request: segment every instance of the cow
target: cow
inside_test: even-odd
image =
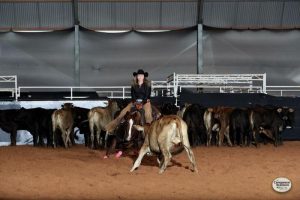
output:
[[[100,138],[101,131],[106,131],[105,126],[114,119],[115,112],[116,113],[119,109],[119,107],[116,101],[109,100],[108,102],[108,106],[105,108],[97,107],[93,108],[89,111],[88,116],[90,132],[90,148],[94,148],[98,146],[98,145],[103,146],[103,138],[101,141]],[[107,139],[108,133],[106,133],[105,140]],[[94,144],[95,141],[97,145]],[[96,130],[96,135],[94,133],[95,133]],[[96,137],[96,139],[95,139],[95,135]]]
[[[0,110],[0,128],[4,131],[8,133],[10,133],[11,144],[9,145],[13,146],[16,146],[16,139],[18,127],[17,123],[14,121],[15,117],[17,114],[18,110],[16,109],[10,109],[6,110]]]
[[[247,146],[250,146],[250,143],[252,139],[250,132],[250,125],[249,114],[248,109],[236,108],[235,108],[230,115],[230,133],[233,144],[234,145],[239,144],[237,145],[244,146],[247,142]]]
[[[44,138],[47,138],[47,146],[50,146],[52,141],[51,132],[52,134],[51,127],[51,115],[54,111],[54,109],[35,108],[29,109],[22,108],[17,111],[14,121],[18,124],[18,129],[21,130],[26,130],[32,134],[33,138],[33,145],[36,146],[44,146]]]
[[[278,145],[282,143],[281,133],[282,133],[285,128],[289,128],[293,126],[294,116],[294,109],[290,108],[283,107],[267,106],[256,106],[253,108],[251,108],[250,115],[250,122],[253,138],[255,142],[255,145],[258,146],[258,134],[263,134],[274,141],[274,145],[277,147]]]
[[[73,110],[74,116],[74,121],[73,128],[77,127],[80,134],[84,134],[85,144],[85,146],[88,146],[89,144],[90,131],[89,126],[88,117],[89,109],[78,107],[74,107]],[[74,137],[76,137],[76,133],[74,133]]]
[[[178,115],[176,116],[178,116],[182,118],[183,118],[183,116],[186,110],[191,104],[187,103],[184,104],[184,105],[180,107],[180,110],[179,108],[176,114]]]
[[[88,120],[85,120],[81,122],[76,126],[78,128],[74,134],[75,139],[78,139],[77,133],[84,134],[85,146],[88,147],[90,146],[90,131],[89,124]]]
[[[71,139],[72,137],[74,139],[73,135],[74,113],[73,108],[73,104],[67,103],[62,106],[62,108],[54,111],[51,118],[52,118],[52,122],[53,142],[53,147],[56,148],[57,143],[58,139],[56,133],[56,129],[60,130],[64,145],[65,148],[71,147],[74,142],[73,143]]]
[[[160,168],[159,173],[162,174],[166,170],[167,166],[170,161],[172,157],[172,153],[176,153],[179,149],[181,150],[185,149],[187,153],[189,159],[193,167],[193,171],[198,172],[196,165],[195,158],[188,139],[187,126],[185,122],[181,118],[176,115],[166,115],[168,116],[163,116],[159,119],[154,121],[150,124],[146,124],[144,127],[137,125],[133,126],[138,130],[144,132],[145,138],[143,145],[139,151],[139,155],[130,171],[132,172],[139,167],[143,158],[145,154],[155,153],[159,155],[157,160]]]
[[[184,113],[183,116],[183,120],[187,123],[189,139],[191,146],[197,146],[206,143],[207,139],[206,131],[204,123],[204,114],[206,109],[203,107],[197,104],[192,104],[186,108]]]
[[[211,145],[212,137],[214,132],[219,132],[220,130],[220,121],[215,118],[214,117],[214,112],[213,114],[214,109],[212,108],[207,108],[204,113],[204,124],[206,129],[207,139],[206,146],[210,146]]]
[[[162,104],[160,111],[161,109],[160,113],[163,115],[176,115],[178,111],[178,108],[172,103],[163,103],[163,106]]]
[[[224,136],[226,137],[228,145],[231,146],[232,146],[232,142],[231,141],[229,132],[230,120],[230,116],[232,112],[234,109],[230,107],[217,106],[219,107],[215,107],[213,111],[213,117],[220,122],[220,129],[218,132],[218,146],[220,146],[223,144]]]

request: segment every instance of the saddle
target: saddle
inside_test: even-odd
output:
[[[131,112],[137,111],[141,114],[142,118],[142,125],[146,124],[145,123],[145,112],[143,108],[143,100],[141,99],[137,99],[134,104],[134,106],[131,110]]]
[[[143,100],[141,99],[137,99],[135,103],[134,104],[136,110],[139,111],[142,109],[143,109]]]

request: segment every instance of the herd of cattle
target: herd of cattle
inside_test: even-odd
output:
[[[71,103],[64,103],[60,109],[45,109],[41,108],[0,110],[0,128],[11,135],[11,145],[16,145],[16,140],[17,130],[26,130],[32,134],[34,146],[44,146],[44,139],[47,139],[47,146],[55,147],[60,144],[66,148],[70,147],[74,144],[78,131],[74,132],[76,126],[80,134],[84,134],[85,141],[85,145],[91,148],[106,148],[106,157],[118,149],[122,149],[116,155],[120,152],[131,150],[139,150],[139,155],[131,170],[132,171],[139,167],[143,156],[147,154],[153,154],[157,155],[157,160],[160,167],[160,173],[164,172],[173,154],[186,150],[189,159],[193,167],[193,171],[197,172],[196,162],[191,147],[201,145],[205,145],[209,146],[213,144],[220,146],[226,142],[229,146],[239,145],[241,146],[253,144],[257,146],[262,140],[264,143],[271,142],[276,146],[282,144],[282,133],[287,128],[292,128],[294,124],[294,117],[295,113],[294,109],[286,107],[268,106],[256,106],[249,108],[237,108],[220,106],[207,108],[196,104],[187,104],[180,109],[171,103],[166,103],[161,106],[152,106],[154,121],[150,124],[143,124],[142,115],[139,111],[127,112],[113,133],[106,132],[106,125],[119,115],[121,110],[127,105],[127,101],[119,101],[109,100],[107,107],[97,107],[90,109],[76,107]]]
[[[153,109],[154,120],[167,115],[176,115],[182,118],[186,123],[188,127],[188,136],[191,146],[206,145],[208,146],[214,144],[221,146],[226,142],[229,146],[238,145],[242,146],[251,144],[258,145],[260,141],[267,142],[272,141],[276,147],[282,143],[282,132],[287,128],[292,128],[294,123],[294,109],[285,107],[269,106],[257,106],[249,108],[241,108],[225,107],[221,106],[205,108],[197,104],[188,104],[179,109],[171,104],[167,103]],[[105,126],[116,116],[126,103],[122,101],[109,101],[108,106],[104,108],[98,107],[87,109],[73,106],[73,104],[69,103],[64,104],[60,110],[39,108],[27,109],[23,108],[19,109],[0,110],[0,128],[11,135],[11,145],[16,145],[16,136],[17,130],[27,130],[32,134],[34,146],[44,146],[44,138],[47,138],[47,146],[54,146],[61,145],[68,147],[75,143],[74,140],[78,131],[74,133],[74,127],[77,127],[80,133],[84,135],[85,141],[85,145],[94,148],[103,147],[107,145],[108,135],[116,135],[119,143],[125,138],[124,133],[129,130],[136,128],[125,126],[123,122],[129,121],[126,116],[114,133],[105,133]],[[132,125],[137,122],[131,122]]]

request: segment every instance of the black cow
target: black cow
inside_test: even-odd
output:
[[[281,135],[284,129],[288,127],[288,128],[293,126],[294,118],[294,110],[290,108],[281,107],[265,106],[266,107],[259,106],[255,106],[257,107],[251,109],[250,116],[250,122],[253,134],[253,137],[255,141],[256,146],[258,143],[257,139],[258,133],[262,133],[264,134],[271,139],[274,140],[274,145],[277,146],[282,143],[282,140]]]
[[[170,103],[164,103],[161,107],[161,109],[160,110],[162,115],[176,115],[179,109],[174,104]]]
[[[89,109],[77,107],[74,107],[74,129],[76,126],[79,130],[80,134],[84,134],[85,144],[85,146],[89,146],[90,128],[89,129],[88,115]],[[76,133],[74,135],[76,138]]]
[[[249,146],[252,139],[250,132],[250,127],[249,114],[247,109],[245,109],[235,108],[230,115],[230,135],[234,145],[237,144],[243,146],[247,143],[247,146]]]
[[[49,146],[52,144],[51,123],[51,114],[53,113],[54,109],[34,108],[30,109],[20,108],[22,109],[18,110],[14,119],[18,126],[18,130],[26,130],[32,134],[33,138],[33,142],[34,146],[44,146],[44,138],[47,138],[47,146]]]
[[[191,105],[187,107],[183,115],[183,120],[187,123],[188,129],[188,133],[189,139],[191,146],[197,146],[201,144],[205,144],[207,140],[206,127],[205,129],[204,120],[204,113],[206,109],[203,107],[197,104],[191,104]]]
[[[16,144],[16,139],[18,127],[17,123],[14,120],[18,111],[17,109],[11,109],[7,110],[0,110],[0,128],[4,131],[8,133],[10,133],[11,142],[11,146],[15,146]]]

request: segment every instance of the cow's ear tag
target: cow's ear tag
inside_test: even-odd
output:
[[[277,111],[279,113],[283,112],[282,111],[282,108],[278,108]]]

